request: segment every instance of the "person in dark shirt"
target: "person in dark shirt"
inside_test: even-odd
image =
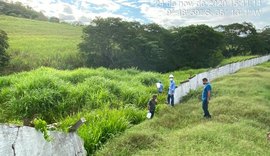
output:
[[[203,81],[202,79],[204,86],[204,88],[202,94],[202,108],[204,112],[204,117],[207,118],[211,118],[211,116],[208,110],[208,106],[211,94],[211,90],[212,90],[210,83],[209,83],[207,78],[203,78]]]
[[[148,105],[148,109],[151,114],[151,118],[150,116],[151,120],[154,116],[155,111],[157,103],[157,95],[153,95],[151,99],[149,100]]]

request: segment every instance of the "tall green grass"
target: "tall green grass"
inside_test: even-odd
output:
[[[8,76],[0,77],[0,101],[1,107],[5,112],[1,122],[16,118],[20,119],[27,118],[32,118],[37,116],[41,116],[48,122],[55,122],[60,117],[69,115],[78,112],[83,109],[97,109],[102,108],[105,106],[112,108],[120,108],[129,104],[141,109],[145,108],[148,101],[152,94],[157,93],[155,83],[161,80],[165,86],[164,93],[165,95],[168,88],[168,74],[163,74],[152,72],[141,72],[135,69],[121,70],[109,70],[104,68],[92,69],[85,69],[83,68],[71,71],[67,70],[63,71],[44,67],[30,72],[25,72]],[[187,72],[183,71],[174,73],[176,76],[176,83],[179,83],[189,77],[190,70]],[[165,101],[165,96],[160,97],[160,101]],[[192,72],[197,73],[203,70],[193,70]]]
[[[266,138],[266,134],[270,129],[269,123],[270,109],[270,86],[269,82],[270,78],[270,62],[259,66],[243,70],[233,75],[217,79],[212,84],[213,92],[213,96],[210,102],[209,109],[213,118],[209,120],[203,118],[203,113],[201,107],[201,103],[197,97],[200,94],[201,90],[193,92],[190,99],[174,108],[164,108],[153,120],[142,123],[129,129],[120,136],[109,141],[96,155],[163,155],[173,156],[174,155],[222,155],[226,156],[230,155],[234,156],[251,155],[270,155],[269,146],[269,142]]]
[[[82,68],[75,70],[59,70],[43,67],[29,72],[24,72],[7,76],[0,77],[0,122],[9,123],[19,123],[24,120],[33,121],[36,117],[45,120],[48,124],[56,122],[61,124],[59,129],[66,131],[68,127],[75,123],[80,117],[85,117],[87,121],[86,125],[79,130],[79,135],[84,139],[86,148],[89,154],[93,153],[105,142],[113,136],[123,131],[132,125],[137,124],[146,119],[145,115],[148,101],[152,95],[157,93],[156,83],[161,80],[165,86],[163,94],[159,95],[158,99],[160,104],[157,109],[159,112],[164,105],[169,82],[168,78],[169,74],[162,74],[154,72],[143,72],[135,69],[119,70],[111,70],[103,68],[93,69]],[[198,70],[194,70],[174,72],[175,76],[175,80],[177,84],[190,77],[190,73],[198,73],[205,70],[202,69]]]

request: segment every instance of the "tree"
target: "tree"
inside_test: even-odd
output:
[[[261,47],[262,48],[261,51],[257,51],[257,53],[264,54],[269,54],[270,52],[270,26],[266,26],[261,33],[259,33],[257,37],[257,40],[259,43],[260,44],[256,43],[253,44],[257,45],[257,47]]]
[[[141,24],[137,22],[128,22],[118,18],[96,18],[88,26],[83,29],[83,42],[78,45],[81,53],[86,60],[87,66],[92,67],[99,67],[101,66],[109,68],[123,68],[136,67],[142,70],[148,70],[162,72],[167,72],[184,67],[196,68],[209,67],[214,67],[223,59],[222,50],[224,47],[224,35],[205,25],[201,25],[175,28],[171,29],[166,29],[156,24]]]
[[[190,25],[192,26],[175,28],[172,31],[174,35],[171,54],[175,58],[174,62],[177,68],[185,67],[198,68],[209,67],[213,67],[220,63],[224,56],[220,53],[224,46],[224,37],[221,33],[217,32],[212,28],[208,26],[204,25]]]
[[[50,17],[49,20],[49,22],[58,23],[60,22],[60,19],[56,17]]]
[[[119,18],[95,18],[84,30],[84,34],[83,36],[84,40],[79,46],[80,50],[85,57],[87,62],[88,66],[97,67],[101,66],[111,68],[121,68],[136,67],[143,70],[150,70],[163,71],[168,70],[165,64],[167,63],[166,56],[164,50],[164,37],[167,30],[161,27],[156,24],[142,25],[137,22],[131,22],[123,21]]]
[[[227,25],[220,25],[214,28],[217,30],[223,33],[225,37],[225,42],[226,46],[224,50],[223,51],[223,55],[226,57],[230,57],[240,55],[245,55],[250,53],[251,52],[250,44],[249,40],[256,40],[255,37],[257,34],[257,32],[255,26],[251,23],[243,22],[245,23],[239,24],[240,23],[235,23]]]
[[[2,1],[0,1],[0,14],[4,14],[10,16],[26,18],[33,19],[42,20],[44,21],[49,19],[41,12],[38,12],[34,11],[31,7],[27,6],[22,6],[24,5],[20,2],[11,3],[7,3]]]
[[[4,67],[6,64],[7,66],[7,64],[9,60],[9,56],[6,51],[8,48],[9,47],[7,34],[2,30],[0,30],[0,69]]]

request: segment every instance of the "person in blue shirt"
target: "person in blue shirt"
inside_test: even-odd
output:
[[[158,92],[160,95],[163,91],[163,85],[160,80],[159,82],[158,80],[157,90],[158,88]]]
[[[204,88],[202,94],[202,108],[204,112],[204,117],[207,118],[211,118],[211,116],[208,110],[208,106],[211,94],[211,90],[212,90],[210,83],[209,83],[207,78],[203,78],[203,81],[202,79],[204,86]]]
[[[173,79],[175,77],[171,74],[169,77],[170,79],[170,83],[168,92],[167,103],[171,105],[172,106],[174,106],[174,99],[175,87],[175,83]]]

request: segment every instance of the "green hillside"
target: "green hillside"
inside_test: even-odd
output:
[[[33,69],[42,66],[48,66],[60,69],[65,69],[77,67],[82,65],[82,61],[78,54],[78,50],[77,46],[81,41],[82,27],[65,24],[52,23],[44,21],[39,21],[0,15],[0,29],[4,30],[8,34],[10,47],[8,51],[11,55],[12,59],[9,68],[13,71],[19,71]]]
[[[213,117],[211,120],[203,119],[202,114],[201,105],[197,98],[201,91],[197,91],[189,96],[190,99],[186,102],[173,108],[167,108],[163,110],[151,121],[147,121],[128,130],[122,135],[107,143],[101,151],[96,155],[109,155],[113,156],[126,155],[166,155],[170,156],[183,155],[222,155],[226,156],[259,155],[270,155],[269,147],[269,143],[265,137],[270,128],[269,124],[270,120],[270,64],[269,62],[262,65],[247,69],[242,70],[236,74],[218,79],[212,83],[213,89],[213,97],[210,103],[210,111]]]
[[[37,68],[42,66],[51,67],[58,69],[72,69],[84,66],[84,60],[79,54],[78,44],[82,41],[82,33],[83,27],[79,26],[74,26],[67,24],[52,23],[50,22],[33,20],[22,18],[11,17],[11,16],[0,15],[0,29],[4,30],[8,34],[10,47],[9,46],[8,52],[11,56],[11,60],[9,66],[5,68],[4,73],[10,73],[17,72],[26,71]],[[231,59],[223,59],[222,65],[234,62],[240,61],[251,58],[256,56],[241,56],[239,57],[235,57]]]
[[[147,102],[153,94],[157,92],[155,83],[160,80],[165,84],[165,91],[163,95],[160,95],[160,101],[165,103],[166,93],[168,85],[168,74],[162,74],[154,72],[143,72],[135,69],[117,70],[111,70],[103,68],[94,69],[60,70],[44,67],[28,72],[24,72],[7,76],[0,77],[0,123],[12,123],[21,124],[26,121],[29,123],[36,118],[42,119],[49,124],[57,122],[59,130],[67,131],[67,128],[76,122],[79,118],[84,117],[87,119],[87,123],[79,130],[79,135],[84,139],[86,148],[89,154],[97,150],[99,146],[106,142],[110,138],[128,128],[145,120],[145,115]],[[190,70],[174,72],[176,83],[185,80],[191,75],[205,71],[204,68],[200,70]]]
[[[36,118],[42,119],[49,124],[58,122],[56,129],[64,131],[81,117],[87,118],[87,123],[80,128],[78,134],[85,140],[85,147],[89,155],[94,153],[105,143],[127,129],[145,120],[146,106],[147,102],[156,89],[155,83],[160,79],[165,85],[165,93],[159,96],[159,102],[157,118],[152,121],[147,121],[138,126],[133,128],[122,136],[111,142],[115,146],[109,145],[100,153],[108,154],[108,150],[115,152],[115,155],[130,154],[149,155],[148,144],[155,147],[157,154],[159,150],[167,155],[166,146],[172,146],[172,150],[176,149],[176,145],[171,145],[170,140],[176,141],[173,135],[180,136],[181,131],[189,131],[191,127],[203,128],[204,123],[214,128],[213,133],[220,128],[223,121],[228,127],[230,122],[237,124],[238,119],[243,125],[250,122],[241,115],[237,118],[226,115],[226,107],[216,107],[213,121],[201,121],[199,103],[196,98],[199,93],[192,93],[196,96],[183,105],[179,106],[175,110],[166,108],[165,102],[168,83],[168,75],[173,73],[177,84],[198,73],[206,71],[208,69],[191,69],[162,74],[155,72],[146,72],[135,69],[112,70],[103,68],[81,68],[74,70],[57,70],[61,69],[71,69],[85,65],[76,46],[81,42],[82,27],[17,18],[0,15],[0,28],[8,34],[10,47],[7,52],[11,55],[11,61],[5,73],[22,72],[0,77],[0,123],[30,124]],[[219,82],[223,85],[218,89],[212,102],[215,107],[219,103],[232,105],[231,111],[236,111],[238,107],[249,109],[243,106],[245,99],[239,99],[243,96],[248,96],[247,101],[251,102],[257,99],[262,110],[264,99],[260,94],[252,98],[253,90],[244,91],[244,87],[239,90],[234,86],[229,88],[225,86],[230,84],[225,79],[214,82],[214,89]],[[241,72],[248,77],[243,82],[250,83],[249,75],[255,73],[262,84],[266,81],[268,68],[259,67]],[[221,64],[226,64],[252,58],[257,56],[242,56],[224,60]],[[236,92],[242,96],[234,98],[240,102],[233,106],[234,101],[228,95],[236,96]],[[258,92],[263,94],[269,98],[265,91],[258,86]],[[196,128],[185,135],[188,140]],[[241,80],[236,76],[237,81],[233,81],[237,87]],[[191,148],[196,143],[184,148]],[[221,109],[222,116],[218,114]],[[143,131],[137,132],[142,127]],[[26,73],[22,71],[32,70]],[[254,120],[254,124],[260,125]],[[195,148],[204,148],[199,146]]]

